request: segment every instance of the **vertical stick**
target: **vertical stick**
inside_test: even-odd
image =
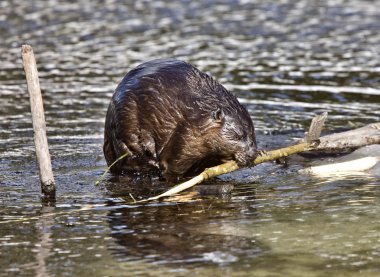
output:
[[[28,91],[29,92],[34,134],[34,139],[39,170],[39,174],[41,183],[41,190],[45,197],[51,199],[55,199],[55,193],[56,191],[54,178],[51,165],[51,161],[47,142],[45,118],[44,113],[42,97],[39,82],[37,67],[32,47],[29,45],[22,45],[22,56],[24,69],[26,76]]]
[[[311,142],[319,139],[325,121],[328,115],[328,113],[326,112],[322,112],[324,113],[318,115],[313,118],[311,123],[309,129],[308,133],[306,134],[305,141],[307,142]]]

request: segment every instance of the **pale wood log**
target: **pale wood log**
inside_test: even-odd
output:
[[[367,171],[376,165],[380,160],[380,156],[371,156],[344,162],[328,164],[317,166],[310,167],[300,171],[300,173],[308,173],[321,176],[328,176],[332,174],[349,174]]]

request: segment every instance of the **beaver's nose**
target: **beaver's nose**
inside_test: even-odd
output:
[[[245,155],[246,165],[248,165],[252,164],[252,163],[257,156],[258,154],[258,152],[256,148],[256,145],[252,143],[253,144],[248,147],[247,147],[245,151]]]
[[[257,157],[258,153],[257,149],[255,148],[250,148],[246,153],[246,159],[250,162],[248,163],[252,163],[255,158]]]
[[[235,159],[239,165],[240,166],[250,166],[258,154],[256,149],[247,149],[246,151],[238,153],[235,155]]]

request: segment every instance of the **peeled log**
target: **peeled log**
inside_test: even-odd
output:
[[[330,174],[348,173],[365,171],[372,168],[380,161],[380,156],[378,157],[366,157],[350,161],[345,161],[347,162],[329,164],[318,166],[311,167],[300,172],[312,173],[311,174],[322,176],[324,175],[328,176]]]

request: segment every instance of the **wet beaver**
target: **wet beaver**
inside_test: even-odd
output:
[[[249,164],[257,155],[254,127],[250,117],[247,111],[230,92],[212,78],[188,63],[173,59],[161,59],[144,63],[129,72],[117,87],[109,105],[105,121],[104,154],[108,165],[112,164],[116,159],[125,153],[130,155],[120,161],[111,168],[111,173],[137,173],[162,174],[168,181],[197,174],[206,168],[217,165],[228,160],[235,160],[242,166]]]

